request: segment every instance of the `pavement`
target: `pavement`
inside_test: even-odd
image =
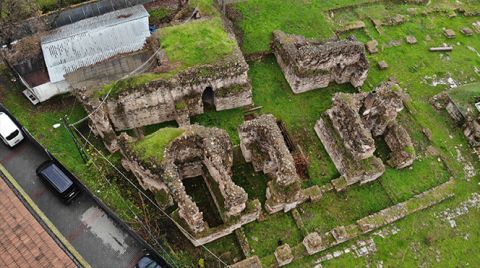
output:
[[[26,139],[16,147],[12,149],[0,142],[0,162],[18,183],[38,207],[82,257],[93,267],[107,268],[114,267],[133,267],[144,253],[143,249],[139,242],[132,237],[124,230],[98,206],[92,197],[85,193],[80,194],[70,205],[65,205],[36,175],[35,171],[38,166],[49,158],[45,152]]]

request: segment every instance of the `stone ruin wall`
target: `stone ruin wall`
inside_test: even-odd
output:
[[[151,191],[156,194],[161,193],[167,197],[164,207],[174,204],[178,206],[178,216],[193,234],[195,238],[188,234],[185,235],[196,246],[204,244],[229,234],[246,223],[256,220],[260,213],[260,207],[257,200],[252,203],[254,208],[247,209],[248,196],[244,190],[233,182],[231,170],[233,159],[233,153],[229,137],[225,131],[215,128],[207,128],[197,125],[193,125],[183,128],[185,132],[169,144],[165,151],[164,160],[160,163],[147,162],[140,160],[130,148],[129,142],[133,139],[125,134],[121,135],[119,141],[123,157],[122,164],[126,169],[132,172],[139,181],[143,188]],[[219,209],[225,224],[219,227],[210,228],[203,218],[203,214],[195,203],[187,193],[183,184],[182,179],[208,175],[215,182],[213,185],[206,181],[210,190],[214,187],[221,196],[214,196],[215,203]]]
[[[347,150],[349,150],[355,159],[365,159],[373,156],[375,149],[375,143],[369,131],[364,127],[362,119],[359,114],[360,105],[359,100],[348,94],[336,94],[333,100],[332,108],[326,112],[332,123],[334,128],[341,138]]]
[[[110,96],[101,109],[108,116],[108,120],[115,132],[175,120],[181,125],[188,124],[190,116],[204,113],[202,95],[207,88],[211,88],[213,92],[214,104],[217,111],[252,105],[252,89],[247,75],[248,66],[238,50],[234,56],[220,63],[200,66],[186,70],[167,80],[159,79],[144,85],[122,91],[118,96]],[[95,92],[84,88],[76,92],[77,96],[84,104],[88,111],[91,111],[101,103]],[[107,122],[94,122],[93,126],[105,124]],[[99,133],[103,129],[98,129]]]
[[[396,83],[390,81],[380,85],[375,91],[368,93],[349,94],[343,93],[337,93],[333,99],[333,107],[322,114],[315,127],[316,132],[338,170],[342,176],[333,182],[337,190],[342,190],[347,186],[358,182],[365,183],[376,179],[383,174],[385,168],[382,161],[372,153],[376,150],[373,137],[383,136],[391,152],[388,164],[395,168],[401,169],[411,165],[415,158],[415,153],[411,139],[407,132],[396,120],[398,114],[403,108],[404,94]]]
[[[256,172],[261,171],[273,178],[268,183],[267,194],[267,200],[265,206],[266,210],[270,213],[274,213],[281,210],[288,211],[307,199],[300,190],[300,179],[296,171],[293,157],[287,147],[280,129],[273,115],[267,114],[246,122],[241,125],[239,131],[241,151],[246,161],[251,162]]]
[[[398,169],[402,169],[411,165],[412,165],[416,157],[413,145],[413,143],[406,129],[396,122],[392,122],[386,130],[384,137],[386,143],[391,152],[390,155],[390,159],[388,160],[388,164],[393,167]]]
[[[280,31],[274,31],[273,37],[272,47],[278,63],[284,74],[294,93],[299,93],[319,88],[327,87],[331,82],[336,82],[337,84],[350,83],[355,87],[362,86],[367,77],[369,65],[365,53],[365,48],[363,43],[351,39],[339,41],[329,41],[323,42],[307,40],[302,36],[286,34]]]
[[[155,124],[167,121],[176,120],[181,114],[186,113],[191,116],[203,113],[204,109],[202,101],[202,94],[210,86],[214,93],[214,104],[217,111],[250,105],[252,102],[252,96],[251,89],[247,75],[248,67],[244,66],[239,66],[231,72],[224,72],[225,76],[205,77],[202,79],[194,72],[191,73],[191,78],[183,80],[187,75],[181,77],[179,82],[173,81],[158,80],[148,84],[148,85],[121,93],[117,98],[110,98],[106,105],[112,122],[116,130],[123,130]],[[243,87],[244,91],[228,95],[221,95],[222,91],[235,86]],[[178,105],[186,105],[185,109],[177,109]]]

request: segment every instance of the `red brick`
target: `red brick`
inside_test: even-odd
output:
[[[0,178],[0,205],[3,209],[0,210],[0,237],[2,237],[0,244],[0,267],[21,267],[25,266],[30,267],[76,267],[74,263],[56,243],[24,206],[11,189],[5,184],[4,180]]]

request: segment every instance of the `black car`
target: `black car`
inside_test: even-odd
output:
[[[152,255],[148,254],[147,254],[140,258],[140,259],[135,266],[135,268],[161,268],[166,266],[161,266],[155,259]]]
[[[68,204],[80,193],[79,188],[75,185],[73,175],[62,167],[62,166],[53,161],[50,160],[45,162],[38,167],[36,171],[37,175],[54,190],[57,195],[67,204]]]

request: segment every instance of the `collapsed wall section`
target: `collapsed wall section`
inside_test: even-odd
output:
[[[393,167],[401,169],[411,165],[416,157],[412,142],[408,133],[396,120],[397,115],[403,108],[403,100],[404,96],[397,83],[389,81],[380,85],[377,89],[369,93],[348,94],[338,93],[333,97],[332,108],[323,113],[315,126],[315,131],[341,175],[341,177],[332,181],[335,188],[339,191],[354,183],[364,183],[375,180],[383,174],[385,167],[381,159],[373,155],[376,149],[374,140],[372,136],[383,136],[390,151],[390,158],[387,163]]]
[[[272,48],[276,57],[277,61],[283,72],[294,93],[299,93],[319,88],[327,87],[331,82],[336,82],[337,84],[350,83],[355,87],[362,86],[367,77],[369,65],[365,53],[365,46],[360,42],[350,39],[338,41],[328,41],[324,42],[307,40],[304,36],[286,34],[280,31],[274,31],[273,36]]]
[[[243,156],[247,162],[251,162],[256,172],[261,171],[273,178],[268,183],[267,194],[267,200],[265,204],[266,210],[270,213],[274,213],[281,210],[288,211],[307,199],[300,190],[300,179],[296,171],[294,160],[286,144],[276,120],[273,115],[267,114],[252,120],[244,122],[239,128],[240,144]]]

